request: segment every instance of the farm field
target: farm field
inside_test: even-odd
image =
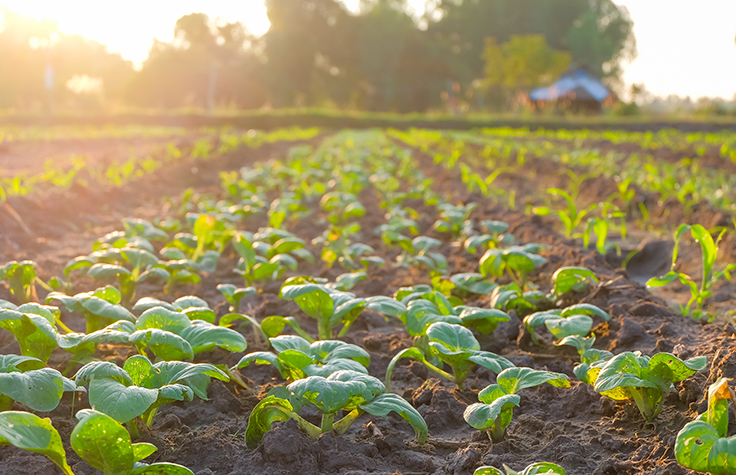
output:
[[[333,130],[297,128],[262,131],[215,128],[70,127],[0,128],[0,378],[0,413],[0,461],[0,474],[176,473],[213,474],[495,474],[506,465],[521,473],[565,473],[574,475],[736,473],[733,420],[728,420],[728,378],[736,377],[736,289],[730,274],[736,267],[736,132],[479,129],[469,131],[410,129]],[[121,435],[122,442],[93,436],[95,424]],[[709,424],[710,446],[687,438]],[[49,418],[54,430],[19,410]],[[23,424],[36,424],[33,435],[19,436]]]

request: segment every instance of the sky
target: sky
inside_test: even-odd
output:
[[[624,80],[627,84],[643,83],[648,91],[662,97],[673,94],[695,98],[705,96],[732,99],[736,93],[736,0],[613,0],[617,4],[627,7],[634,22],[634,32],[637,40],[638,56],[633,62],[624,64]],[[45,17],[57,20],[61,31],[70,34],[79,34],[108,45],[109,50],[121,53],[123,57],[139,64],[145,59],[154,38],[169,42],[173,37],[173,25],[178,18],[191,12],[200,12],[229,21],[241,21],[255,34],[265,33],[269,25],[263,0],[128,0],[124,2],[110,2],[98,0],[0,0],[0,5],[23,15],[39,18]],[[421,11],[425,0],[409,0],[410,4]],[[344,0],[353,9],[360,0]]]

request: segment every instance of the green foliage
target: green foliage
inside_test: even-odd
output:
[[[611,358],[597,372],[597,376],[588,371],[587,376],[598,393],[615,400],[633,400],[646,421],[651,422],[657,417],[662,407],[663,396],[673,388],[673,383],[681,381],[691,376],[697,371],[704,369],[707,363],[706,357],[702,356],[683,361],[670,353],[658,353],[650,358],[636,353],[625,352]]]
[[[138,416],[150,427],[160,405],[176,401],[192,401],[195,395],[203,399],[207,398],[206,390],[212,376],[225,382],[229,379],[227,375],[212,365],[188,363],[179,361],[152,363],[145,356],[136,355],[127,359],[121,368],[110,362],[98,361],[88,363],[79,370],[74,378],[77,385],[82,386],[89,385],[89,397],[90,405],[121,423],[130,422]],[[134,421],[131,425],[131,431],[136,426]]]
[[[433,228],[440,232],[446,232],[451,234],[452,239],[456,239],[463,235],[468,227],[472,228],[472,223],[469,218],[473,210],[477,209],[478,203],[469,203],[465,205],[454,205],[448,203],[437,206],[440,211],[438,220],[434,223]]]
[[[566,475],[566,471],[561,466],[548,462],[537,462],[529,465],[522,471],[518,472],[504,465],[506,475]],[[490,466],[483,466],[474,471],[473,475],[505,475],[500,470]]]
[[[691,294],[690,300],[681,309],[683,314],[699,319],[708,316],[711,321],[714,316],[704,310],[706,299],[712,295],[711,289],[715,283],[724,278],[730,279],[732,270],[736,269],[736,264],[730,264],[720,271],[713,270],[718,254],[718,245],[726,230],[721,231],[716,241],[714,241],[709,231],[700,225],[691,225],[681,224],[675,232],[675,244],[672,261],[672,270],[663,276],[651,278],[647,283],[647,287],[662,287],[676,280],[689,287]],[[675,272],[675,268],[678,255],[678,249],[680,240],[688,230],[690,231],[692,238],[700,244],[702,260],[702,278],[700,284],[696,283],[688,274]]]
[[[505,272],[512,281],[519,286],[522,290],[526,290],[528,277],[535,269],[547,263],[547,259],[537,254],[544,247],[539,244],[527,244],[523,246],[513,246],[502,249],[489,249],[482,257],[479,262],[481,275],[488,277],[501,278]]]
[[[552,288],[550,294],[556,299],[567,298],[578,293],[583,292],[589,288],[593,284],[599,282],[594,272],[587,268],[583,267],[561,267],[553,274],[551,279],[552,283]]]
[[[584,338],[592,329],[593,321],[592,316],[597,316],[606,321],[610,320],[610,315],[596,306],[589,304],[577,304],[561,309],[556,309],[538,312],[526,316],[523,321],[524,325],[532,340],[536,344],[541,344],[538,338],[535,329],[543,324],[556,340],[561,340],[569,336],[576,335]]]
[[[310,376],[321,376],[326,377],[338,370],[349,370],[367,374],[370,357],[366,351],[355,345],[336,340],[322,340],[311,343],[299,336],[283,335],[269,340],[276,353],[264,352],[255,352],[245,355],[232,370],[248,367],[251,363],[260,364],[272,364],[278,369],[284,379],[290,382]]]
[[[707,411],[699,415],[696,421],[689,422],[680,431],[677,436],[675,446],[675,453],[678,463],[684,467],[699,472],[723,475],[734,473],[736,469],[736,436],[728,436],[729,417],[728,403],[733,397],[726,378],[721,378],[709,387],[707,395],[708,406]]]
[[[176,475],[193,475],[192,471],[180,465],[168,463],[160,463],[146,464],[139,461],[154,453],[157,449],[154,445],[147,443],[132,443],[128,431],[118,422],[110,416],[92,409],[85,409],[78,412],[76,416],[79,421],[71,435],[71,446],[80,458],[96,469],[100,470],[106,475],[143,475],[147,474]]]
[[[21,262],[15,261],[11,261],[6,263],[0,267],[0,282],[6,282],[11,294],[22,304],[37,300],[35,285],[37,283],[47,287],[36,275],[36,269],[37,265],[34,261],[26,260]]]
[[[69,296],[59,292],[50,292],[45,299],[47,303],[57,300],[63,303],[68,311],[82,314],[86,321],[86,332],[91,333],[115,322],[121,321],[135,322],[135,316],[121,305],[122,293],[112,286],[106,286],[90,292],[79,293],[73,296]]]
[[[418,236],[410,241],[406,241],[400,244],[403,251],[396,259],[396,265],[403,267],[425,267],[434,272],[444,274],[447,270],[447,258],[441,253],[430,250],[441,245],[441,241],[436,239],[424,236]]]
[[[510,361],[493,353],[480,350],[480,346],[470,330],[462,326],[444,322],[431,323],[426,332],[428,344],[427,349],[428,355],[419,348],[415,347],[408,348],[395,355],[387,367],[385,382],[387,390],[391,391],[390,378],[396,363],[402,358],[410,358],[421,362],[429,369],[454,382],[461,388],[471,369],[476,363],[499,374],[503,370],[514,366]],[[428,361],[428,357],[437,358],[441,363],[446,364],[452,369],[452,375]]]
[[[33,414],[17,411],[0,412],[0,446],[11,444],[19,448],[44,455],[56,464],[65,475],[74,475],[67,462],[66,455],[59,433],[51,424],[50,419],[43,419]]]
[[[474,428],[487,431],[488,435],[492,442],[499,442],[503,439],[507,426],[511,423],[513,415],[513,407],[518,406],[520,402],[519,391],[546,383],[556,387],[570,387],[570,383],[566,375],[562,374],[525,368],[512,367],[504,370],[497,375],[496,383],[485,388],[478,395],[478,399],[482,402],[469,405],[464,412],[464,419]]]
[[[312,376],[294,381],[276,395],[269,395],[256,406],[251,413],[245,435],[246,446],[254,450],[260,443],[264,434],[270,429],[273,422],[294,419],[309,437],[316,440],[320,434],[332,431],[338,434],[344,433],[357,418],[365,412],[378,417],[386,417],[389,412],[395,412],[409,422],[415,431],[418,442],[422,444],[426,441],[428,429],[426,423],[419,413],[404,399],[394,394],[384,394],[384,386],[379,380],[366,374],[347,370],[333,372],[329,377]],[[322,421],[319,427],[299,416],[299,411],[305,404],[314,408],[322,415]],[[336,412],[341,411],[348,412],[342,419],[335,421]]]
[[[0,355],[0,411],[11,410],[15,400],[36,411],[47,412],[57,407],[65,390],[75,391],[77,386],[54,369],[44,367],[44,363],[39,359],[27,356],[9,355]]]

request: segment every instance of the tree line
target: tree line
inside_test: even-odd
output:
[[[198,12],[184,16],[175,23],[173,42],[155,41],[139,70],[95,41],[58,32],[52,22],[28,20],[4,11],[4,27],[0,34],[0,48],[6,73],[0,75],[0,108],[33,106],[53,98],[58,105],[70,102],[113,103],[155,109],[198,107],[244,109],[299,106],[338,107],[375,111],[420,112],[443,106],[443,102],[465,102],[477,107],[503,108],[507,103],[497,95],[500,88],[507,92],[546,81],[571,61],[581,61],[607,81],[614,84],[620,74],[621,61],[635,56],[636,48],[629,13],[609,0],[433,0],[421,18],[413,15],[405,0],[361,0],[359,12],[352,12],[337,0],[265,0],[271,29],[257,38],[241,23],[223,23]],[[486,101],[490,93],[497,101]]]

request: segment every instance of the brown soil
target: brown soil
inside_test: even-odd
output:
[[[518,241],[544,243],[549,262],[532,277],[543,291],[549,290],[551,274],[561,266],[581,265],[594,270],[602,283],[581,297],[582,301],[597,305],[611,313],[613,320],[596,328],[596,347],[613,351],[672,352],[681,357],[708,356],[708,368],[680,384],[665,397],[664,407],[655,424],[645,425],[635,406],[602,398],[589,387],[577,381],[571,372],[578,356],[570,347],[533,346],[515,314],[491,336],[480,338],[482,348],[505,356],[517,365],[562,372],[571,377],[572,388],[558,389],[546,385],[524,391],[504,442],[493,444],[463,421],[462,412],[467,405],[477,401],[477,392],[495,380],[492,372],[476,366],[462,392],[416,363],[401,363],[394,372],[395,388],[421,412],[430,427],[430,438],[424,446],[415,444],[410,426],[397,415],[382,419],[363,415],[344,436],[325,435],[313,443],[292,423],[282,424],[267,434],[257,450],[246,450],[243,437],[250,411],[269,388],[284,382],[270,366],[244,369],[250,391],[230,383],[212,382],[208,401],[163,405],[150,432],[144,432],[143,440],[160,448],[150,459],[185,464],[197,475],[224,474],[468,474],[483,464],[519,469],[536,460],[560,463],[570,475],[659,474],[691,474],[677,465],[673,452],[675,436],[683,425],[705,409],[704,392],[718,377],[736,377],[736,347],[732,329],[698,323],[676,313],[596,252],[580,248],[579,242],[562,238],[553,228],[553,221],[509,210],[478,195],[468,195],[457,174],[445,171],[417,152],[422,170],[435,179],[435,188],[456,202],[479,202],[474,218],[506,221]],[[94,239],[118,227],[121,216],[149,217],[161,215],[160,198],[191,186],[202,192],[216,192],[219,172],[284,154],[286,145],[275,145],[255,151],[240,151],[205,163],[196,174],[188,163],[130,184],[121,189],[80,190],[12,202],[33,229],[35,239],[26,237],[7,215],[3,217],[2,259],[34,258],[39,262],[44,277],[59,273],[69,258],[88,253]],[[383,379],[390,357],[413,343],[399,323],[365,311],[344,341],[362,345],[371,355],[370,375]],[[196,293],[222,314],[228,310],[215,285],[226,282],[242,284],[231,259],[219,262],[217,271],[198,285],[181,288],[166,296],[153,288],[141,288],[139,294],[169,299]],[[307,332],[316,333],[316,324],[292,303],[277,299],[278,283],[264,285],[263,291],[240,307],[259,319],[272,315],[295,315]],[[426,273],[388,267],[373,274],[353,290],[360,296],[393,294],[400,286],[429,282]],[[74,423],[73,412],[87,405],[84,395],[73,404],[68,394],[60,406],[48,415],[64,440],[69,460],[76,474],[95,474],[67,445]],[[59,473],[46,458],[10,447],[0,448],[0,473],[46,474]],[[369,231],[384,219],[369,195],[361,198],[369,210],[361,220],[365,241],[390,260],[396,255]],[[445,242],[441,250],[448,257],[451,273],[475,271],[478,259]],[[290,229],[305,239],[320,235],[324,227],[317,217],[301,221]],[[198,355],[198,361],[234,365],[241,356],[219,351]],[[430,230],[436,211],[416,202],[423,234],[444,238]],[[128,350],[111,346],[99,349],[99,356],[121,362]],[[299,272],[333,278],[342,271],[312,265]],[[17,353],[17,346],[8,333],[0,333],[0,353]],[[70,357],[60,350],[52,355],[51,366],[62,368]],[[265,349],[254,342],[251,331],[243,329],[252,351]],[[83,326],[80,317],[64,316],[73,329]],[[89,290],[91,282],[79,281],[74,291]],[[538,187],[548,175],[539,171],[540,181],[525,185]],[[487,306],[486,297],[467,305]],[[254,230],[260,223],[249,221],[247,229]],[[0,298],[11,298],[2,288]]]

